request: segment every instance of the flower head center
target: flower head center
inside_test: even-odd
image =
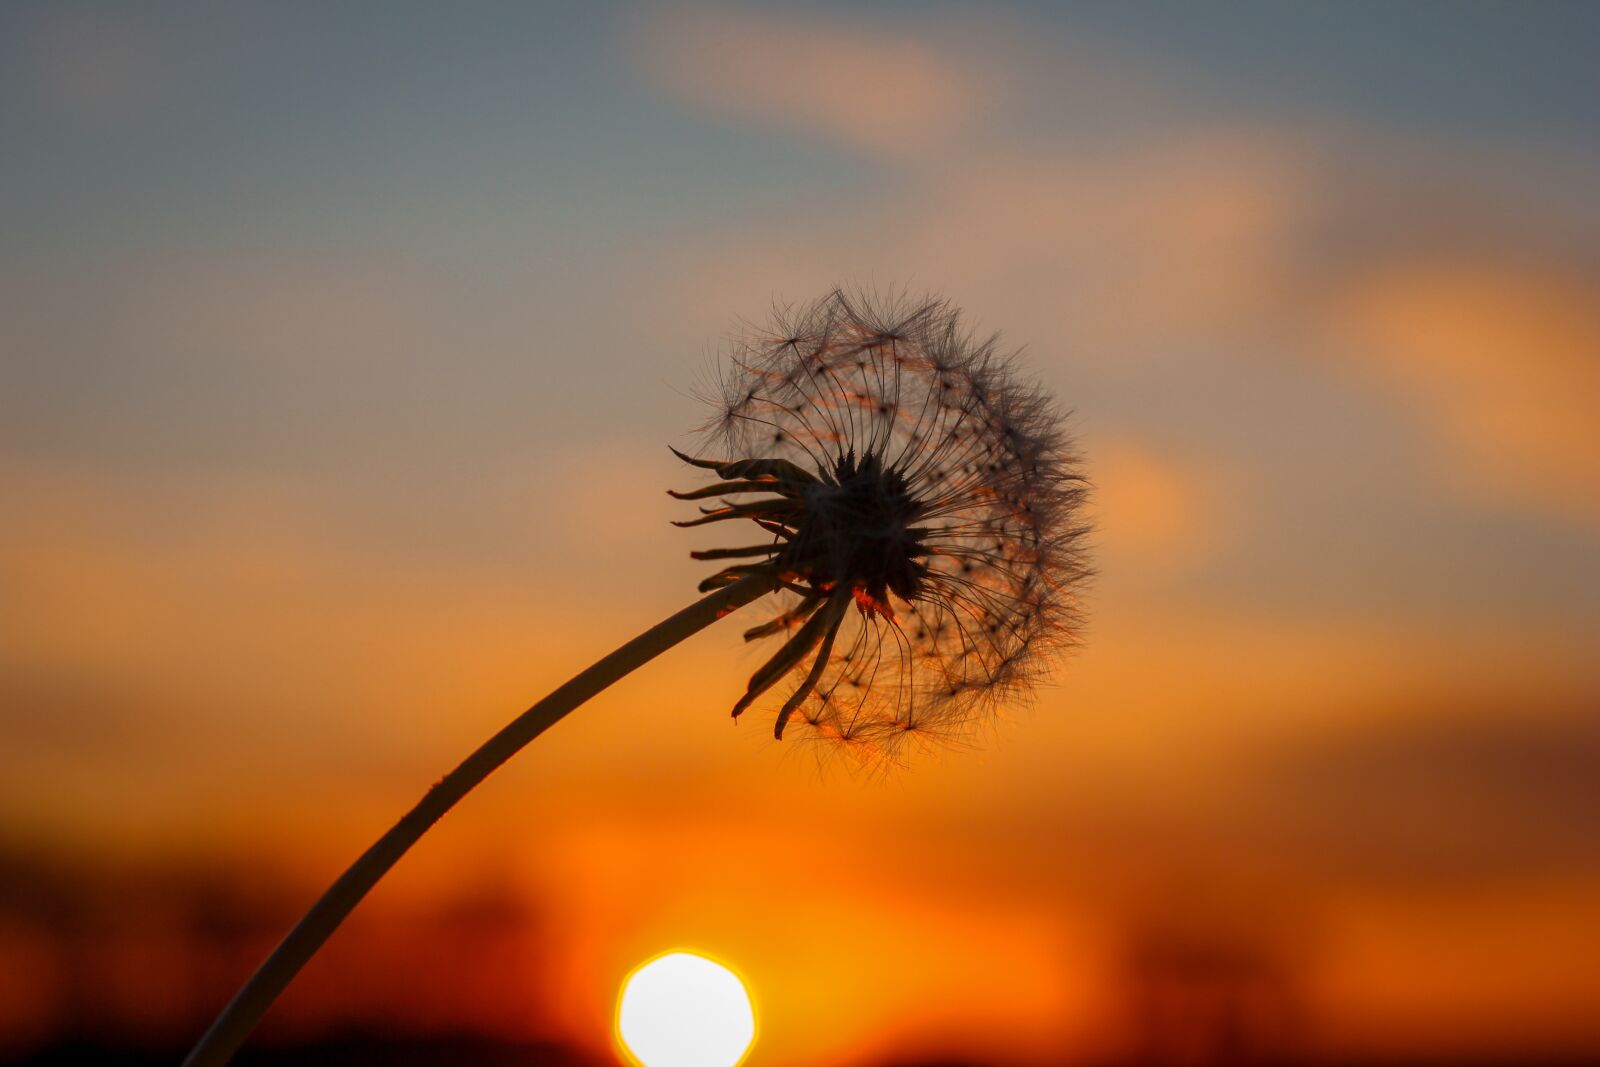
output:
[[[894,617],[889,602],[890,592],[908,602],[917,595],[927,570],[921,559],[928,553],[922,542],[926,531],[913,525],[922,509],[900,472],[884,466],[881,457],[869,451],[858,459],[853,450],[838,458],[833,470],[805,489],[804,516],[778,564],[814,586],[826,589],[848,587],[864,613]]]

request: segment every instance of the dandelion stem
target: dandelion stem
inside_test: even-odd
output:
[[[377,882],[449,809],[518,751],[562,717],[648,661],[717,620],[776,588],[776,580],[770,574],[757,572],[703,598],[626,643],[548,695],[502,729],[434,785],[412,809],[347,869],[279,944],[234,997],[184,1061],[184,1067],[218,1067],[227,1063],[280,993]]]

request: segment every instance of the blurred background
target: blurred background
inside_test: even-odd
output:
[[[666,488],[697,483],[670,455],[705,415],[692,394],[730,328],[840,283],[939,291],[1006,338],[1067,407],[1097,490],[1088,643],[1030,708],[1017,709],[982,745],[869,776],[726,714],[762,654],[715,628],[621,684],[540,740],[444,821],[358,911],[260,1029],[250,1063],[616,1064],[610,1021],[622,975],[654,953],[688,947],[733,962],[750,982],[762,1026],[750,1067],[1037,1067],[1072,1064],[1452,1064],[1600,1062],[1600,119],[1600,7],[1467,1],[1447,4],[167,4],[7,3],[0,16],[0,1062],[172,1062],[311,899],[441,773],[532,699],[693,597],[703,532],[674,530]]]

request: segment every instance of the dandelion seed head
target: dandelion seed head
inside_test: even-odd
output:
[[[1080,618],[1077,593],[1087,573],[1082,553],[1085,484],[1053,401],[1020,379],[996,338],[974,338],[961,326],[959,311],[943,300],[882,299],[836,290],[816,302],[777,312],[768,328],[747,331],[726,351],[702,450],[718,459],[683,458],[723,480],[679,497],[722,500],[686,526],[733,520],[757,531],[759,544],[693,553],[699,559],[735,560],[701,584],[708,590],[763,572],[778,585],[776,615],[746,632],[746,640],[785,639],[734,708],[737,716],[770,691],[779,694],[775,735],[795,720],[815,737],[870,761],[895,760],[906,745],[958,741],[1029,690],[1056,655],[1073,644]]]

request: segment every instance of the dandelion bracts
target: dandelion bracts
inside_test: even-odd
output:
[[[735,344],[724,367],[704,445],[720,458],[677,455],[719,480],[674,497],[718,501],[678,526],[748,525],[759,541],[691,553],[722,566],[701,583],[702,598],[605,657],[517,717],[440,781],[334,883],[246,983],[185,1060],[186,1067],[226,1064],[276,997],[373,886],[440,817],[533,738],[609,685],[730,612],[771,595],[775,614],[744,632],[745,640],[783,639],[732,708],[736,718],[788,680],[774,714],[775,737],[798,717],[816,738],[868,761],[897,757],[907,741],[957,739],[1034,681],[1053,653],[1075,642],[1084,529],[1077,516],[1086,491],[1050,401],[1018,381],[993,340],[975,341],[961,330],[956,310],[942,302],[871,301],[835,292]]]

